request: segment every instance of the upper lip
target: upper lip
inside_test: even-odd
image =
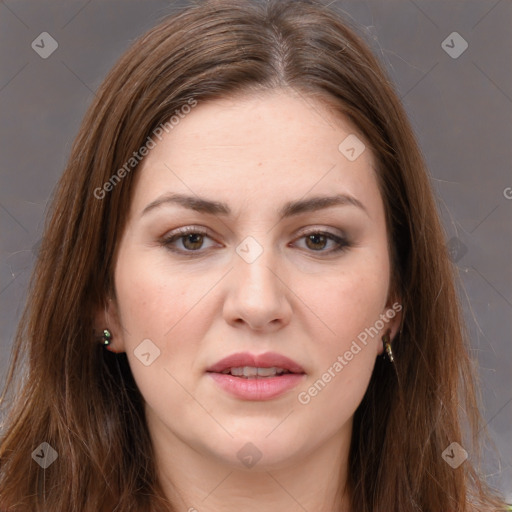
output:
[[[220,360],[205,371],[209,372],[220,373],[227,369],[241,367],[271,368],[272,367],[281,368],[292,373],[305,373],[304,370],[298,363],[287,357],[278,353],[268,352],[261,354],[253,354],[245,352],[241,353],[235,353]]]

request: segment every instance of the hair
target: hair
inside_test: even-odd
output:
[[[378,357],[368,389],[354,416],[347,485],[353,509],[360,512],[393,511],[465,512],[504,509],[504,504],[479,474],[479,433],[482,429],[472,363],[457,294],[457,277],[449,258],[425,163],[403,108],[383,68],[347,19],[318,1],[271,0],[263,3],[235,0],[219,0],[191,5],[168,17],[142,37],[123,55],[100,87],[75,140],[67,167],[57,186],[16,337],[2,403],[11,395],[0,445],[0,509],[19,511],[61,510],[87,512],[114,509],[122,512],[174,510],[159,484],[141,398],[125,355],[106,352],[93,334],[94,315],[114,293],[113,270],[117,244],[125,225],[138,166],[126,170],[126,164],[154,132],[186,104],[284,89],[321,101],[336,115],[347,117],[362,135],[376,158],[378,183],[385,207],[394,289],[404,308],[401,330],[393,342],[394,365]],[[471,457],[455,470],[440,455],[454,440],[465,446]],[[58,453],[58,462],[43,470],[30,456],[43,441],[49,443]],[[112,183],[102,200],[94,193]],[[112,176],[124,166],[125,171],[113,185]]]

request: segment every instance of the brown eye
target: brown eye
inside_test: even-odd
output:
[[[311,249],[316,250],[321,249],[319,250],[324,249],[328,241],[326,236],[321,234],[311,234],[306,237],[306,245]]]
[[[311,252],[316,252],[320,254],[329,254],[348,249],[350,244],[347,240],[332,233],[317,231],[312,231],[303,235],[300,239],[305,239],[306,248]],[[329,250],[325,250],[329,243],[335,246]]]
[[[205,240],[211,238],[207,232],[201,229],[192,226],[178,230],[161,240],[161,244],[171,251],[176,253],[190,256],[203,254],[209,247],[204,247]],[[347,240],[332,233],[317,231],[312,231],[303,235],[299,240],[305,239],[306,249],[310,252],[326,255],[346,250],[350,245]],[[331,248],[326,250],[330,244]]]
[[[203,234],[197,233],[191,233],[184,236],[179,237],[183,240],[183,246],[187,249],[191,250],[195,250],[200,249],[203,243]]]
[[[186,228],[175,231],[174,234],[165,237],[161,240],[161,244],[173,252],[184,254],[198,253],[198,255],[204,252],[200,250],[204,248],[205,239],[209,239],[211,238],[206,231],[192,226]]]

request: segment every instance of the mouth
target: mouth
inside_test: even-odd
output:
[[[226,374],[230,374],[237,377],[246,378],[264,378],[291,373],[298,374],[305,374],[304,369],[295,361],[281,354],[270,352],[255,355],[247,352],[242,353],[236,353],[222,359],[207,369],[207,372]]]
[[[246,353],[238,353],[224,358],[205,371],[219,387],[230,395],[242,400],[269,400],[282,395],[302,382],[306,375],[304,369],[297,363],[291,359],[277,353],[268,353],[257,355]]]
[[[228,368],[219,373],[223,374],[230,375],[237,377],[248,379],[266,379],[266,378],[279,376],[285,374],[296,373],[290,371],[283,368],[275,367],[257,367],[245,366],[243,367],[236,367]]]

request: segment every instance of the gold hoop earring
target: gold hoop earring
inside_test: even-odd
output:
[[[383,335],[382,339],[383,345],[389,359],[393,364],[394,360],[391,344],[390,335],[391,330],[389,330]]]

